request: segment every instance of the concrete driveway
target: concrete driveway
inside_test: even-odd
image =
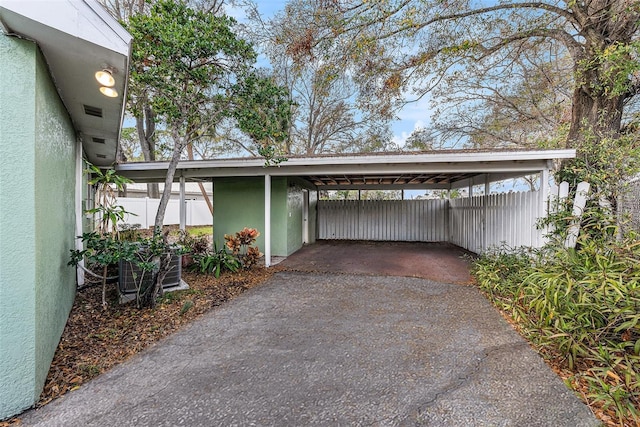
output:
[[[21,418],[25,426],[299,426],[311,425],[348,426],[590,426],[600,425],[587,408],[566,387],[474,287],[440,283],[420,278],[327,273],[279,272],[267,282],[207,314],[199,320],[67,396]]]

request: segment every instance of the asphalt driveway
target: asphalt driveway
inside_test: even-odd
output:
[[[25,426],[257,426],[354,425],[391,426],[399,425],[456,426],[595,426],[599,423],[473,286],[440,283],[420,278],[329,273],[279,272],[266,283],[215,309],[184,329],[77,390],[39,410],[26,412],[22,418]]]

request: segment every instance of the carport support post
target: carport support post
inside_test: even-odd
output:
[[[179,204],[180,226],[180,230],[186,230],[186,199],[185,194],[186,190],[185,177],[180,175],[180,197]]]
[[[265,247],[264,251],[265,261],[265,267],[270,267],[271,263],[271,241],[270,237],[271,231],[271,177],[269,174],[265,174],[265,199],[264,203],[265,209],[265,218],[264,231]]]

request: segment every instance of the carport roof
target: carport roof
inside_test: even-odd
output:
[[[218,177],[293,176],[305,179],[321,189],[413,189],[448,189],[524,176],[550,169],[553,161],[572,158],[576,156],[575,149],[526,151],[506,150],[455,150],[408,153],[376,153],[303,157],[292,157],[277,166],[266,166],[263,158],[252,158],[182,161],[178,166],[175,179],[200,180]],[[169,162],[140,162],[120,164],[116,168],[119,173],[138,182],[163,182]]]

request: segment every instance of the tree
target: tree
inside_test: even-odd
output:
[[[506,50],[499,58],[490,58],[470,66],[463,79],[457,72],[445,77],[439,86],[434,89],[432,105],[435,111],[433,118],[433,136],[449,147],[464,145],[476,148],[495,147],[511,147],[536,148],[544,141],[555,135],[562,134],[566,136],[571,114],[571,88],[573,84],[571,61],[565,49],[553,43],[532,41],[523,44],[517,52]]]
[[[251,25],[244,27],[248,37],[261,47],[269,59],[273,70],[273,76],[279,84],[288,88],[293,106],[288,139],[283,142],[283,151],[287,153],[308,155],[349,151],[354,152],[385,147],[380,142],[389,138],[389,118],[381,116],[372,111],[363,111],[356,103],[357,89],[350,75],[346,74],[338,61],[309,58],[309,60],[296,62],[293,54],[288,48],[287,43],[291,36],[292,22],[301,11],[294,2],[289,3],[284,11],[277,14],[266,22],[258,11],[256,3],[244,0],[243,4]],[[328,58],[330,52],[325,51]]]
[[[257,148],[258,153],[269,161],[279,162],[285,159],[281,155],[286,154],[279,148],[287,138],[290,127],[291,113],[291,102],[289,93],[286,88],[277,85],[274,78],[256,73],[250,73],[233,87],[235,95],[235,104],[232,115],[236,121],[238,128],[251,138]]]
[[[148,15],[141,14],[130,17],[128,29],[134,38],[133,46],[131,76],[132,81],[148,90],[150,105],[169,133],[174,145],[166,176],[164,189],[155,220],[155,232],[160,233],[177,165],[185,148],[205,135],[214,134],[216,126],[224,119],[232,116],[234,104],[238,105],[235,87],[251,74],[256,55],[250,44],[236,36],[233,31],[234,19],[224,16],[217,16],[206,11],[191,9],[184,1],[161,0],[154,4]]]
[[[123,162],[133,158],[128,156],[131,152],[131,144],[126,145],[134,140],[139,144],[143,160],[149,162],[160,160],[157,156],[161,143],[161,129],[157,129],[157,123],[158,119],[152,105],[147,85],[139,85],[137,81],[133,79],[129,83],[128,93],[127,112],[135,119],[136,136],[127,133],[124,147],[122,138],[118,147],[119,155],[116,162]],[[151,9],[151,2],[147,0],[99,0],[111,15],[121,22],[126,24],[132,16],[142,14],[149,14]],[[224,0],[190,0],[189,5],[205,13],[218,14],[223,12]],[[147,195],[152,198],[160,198],[158,183],[147,183]],[[208,200],[205,190],[202,195]]]
[[[360,96],[391,108],[410,91],[419,97],[432,89],[447,74],[459,72],[461,79],[465,78],[470,67],[489,58],[514,59],[503,54],[508,51],[516,55],[527,50],[527,44],[547,42],[562,45],[570,57],[574,84],[571,95],[571,116],[566,145],[578,146],[588,130],[599,138],[619,135],[622,129],[622,114],[625,106],[636,94],[640,86],[637,36],[640,19],[640,3],[636,0],[593,0],[562,2],[530,1],[487,4],[455,0],[320,1],[297,0],[293,2],[301,11],[291,23],[296,25],[296,36],[289,44],[289,50],[297,55],[299,59],[319,56],[328,44],[341,46],[342,57],[349,60],[360,87]]]

